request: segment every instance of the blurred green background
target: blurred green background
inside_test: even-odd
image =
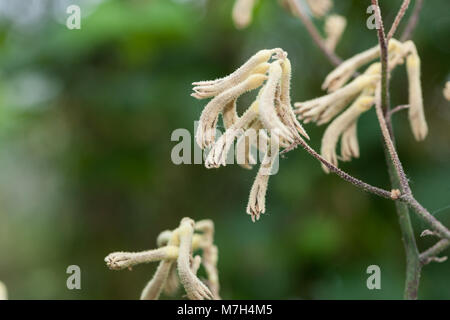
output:
[[[138,266],[132,271],[109,271],[102,260],[111,251],[135,251],[153,248],[159,231],[176,227],[184,215],[196,219],[210,218],[215,221],[222,297],[228,299],[394,299],[402,297],[405,268],[405,258],[393,203],[362,192],[333,175],[324,174],[317,161],[299,149],[281,160],[279,173],[271,178],[267,199],[267,213],[254,225],[245,211],[247,199],[256,170],[248,171],[234,165],[210,171],[200,165],[174,165],[169,157],[175,143],[170,140],[172,130],[185,127],[191,131],[205,103],[190,97],[191,82],[217,78],[230,73],[261,48],[281,47],[288,52],[293,66],[292,100],[301,101],[321,95],[320,84],[332,68],[308,35],[300,21],[293,17],[274,0],[262,0],[255,8],[253,25],[242,31],[235,30],[231,18],[232,0],[190,0],[18,1],[0,0],[0,280],[8,285],[10,299],[135,299],[154,272],[156,264]],[[426,1],[414,39],[422,59],[424,100],[430,132],[425,142],[418,143],[413,139],[405,112],[395,116],[395,130],[400,153],[417,199],[446,225],[450,227],[450,104],[443,99],[442,90],[450,75],[449,62],[450,2],[446,0]],[[378,186],[389,188],[381,141],[374,110],[364,114],[359,124],[361,158],[341,165],[348,172]],[[349,57],[376,44],[376,33],[365,26],[369,1],[338,0],[333,11],[346,17],[349,24],[336,51],[341,57]],[[450,299],[450,262],[427,265],[422,274],[419,297],[426,299]],[[408,103],[405,67],[399,67],[392,77],[392,105]],[[67,30],[65,7],[80,3],[83,16],[81,30]],[[82,290],[66,289],[66,267],[75,264],[82,269]],[[374,263],[382,268],[381,290],[368,291],[366,268]],[[401,1],[381,1],[386,24],[391,25]],[[313,148],[319,149],[324,127],[307,126]],[[417,239],[422,251],[435,242],[432,238]],[[413,216],[417,236],[427,226]]]

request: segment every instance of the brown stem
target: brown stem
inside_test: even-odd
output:
[[[400,39],[403,42],[410,39],[411,36],[417,25],[422,7],[423,7],[423,0],[416,0],[415,6],[412,14],[404,31]]]
[[[420,260],[423,266],[424,265],[425,265],[432,261],[432,258],[436,257],[437,255],[446,249],[450,246],[450,240],[446,239],[442,239],[433,246],[428,249],[422,253],[420,255]]]
[[[310,19],[302,10],[297,0],[287,0],[289,5],[292,10],[300,19],[303,23],[314,41],[317,45],[324,53],[333,65],[337,66],[341,64],[342,60],[331,50],[326,46],[324,41],[318,30]]]
[[[391,119],[394,114],[405,109],[408,109],[409,107],[409,105],[407,104],[405,105],[400,105],[392,109],[388,112],[386,117],[389,119]]]
[[[389,41],[394,35],[397,29],[407,10],[409,6],[410,2],[410,0],[404,0],[398,13],[390,30],[387,36],[387,44]]]
[[[371,185],[364,182],[354,177],[343,171],[328,161],[319,154],[304,141],[302,140],[298,140],[290,146],[282,151],[281,154],[284,154],[294,149],[299,145],[303,147],[307,152],[326,166],[329,170],[348,182],[365,191],[382,197],[388,199],[394,200],[395,197],[392,196],[391,192]]]

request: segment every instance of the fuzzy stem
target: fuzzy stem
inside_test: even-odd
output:
[[[399,185],[403,192],[410,194],[410,189],[408,183],[391,137],[392,130],[388,129],[385,117],[389,112],[389,89],[388,66],[388,53],[383,24],[378,0],[371,0],[372,4],[376,6],[375,14],[380,27],[377,31],[381,53],[382,73],[380,93],[376,103],[376,112],[383,135],[385,143],[385,156],[388,163],[388,169],[392,187]],[[404,204],[396,202],[396,207],[406,255],[406,276],[404,292],[404,299],[417,299],[421,270],[421,265],[413,228],[410,219],[408,207]]]
[[[319,154],[312,148],[302,139],[298,139],[290,146],[281,152],[281,154],[287,153],[295,148],[299,145],[303,147],[308,153],[318,160],[323,164],[332,172],[336,173],[340,177],[348,182],[365,191],[379,196],[388,199],[393,199],[391,193],[389,191],[373,186],[362,181],[354,177],[343,171],[328,161]]]

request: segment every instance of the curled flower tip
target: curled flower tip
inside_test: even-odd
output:
[[[271,156],[267,152],[252,186],[247,207],[247,214],[251,215],[252,222],[259,220],[261,214],[265,214],[265,201],[268,184],[268,182],[270,175],[270,171],[275,161],[276,157],[279,153],[275,153]]]
[[[373,104],[375,100],[373,96],[367,96],[362,94],[353,104],[333,121],[327,128],[322,139],[321,150],[321,155],[329,162],[338,167],[338,159],[336,153],[336,146],[339,139],[344,132],[355,123],[361,114],[369,109]],[[322,165],[323,170],[327,173],[329,173],[329,169],[323,163]]]
[[[436,236],[438,235],[434,232],[428,229],[425,229],[420,235],[420,237],[432,236]]]
[[[345,30],[347,23],[346,19],[342,16],[338,15],[331,15],[326,18],[325,25],[325,31],[326,35],[325,44],[330,50],[334,51],[339,41],[340,41],[341,37]]]
[[[194,82],[194,93],[190,95],[198,99],[202,99],[216,96],[228,89],[232,88],[242,82],[252,74],[266,74],[268,67],[267,62],[273,55],[278,54],[281,49],[278,48],[274,49],[265,49],[259,51],[249,59],[239,68],[231,74],[223,78],[210,81],[206,81]]]
[[[319,18],[325,16],[330,10],[333,6],[333,1],[331,0],[307,0],[308,6],[310,7],[311,11],[314,16]]]
[[[450,81],[447,81],[446,85],[443,92],[444,96],[446,100],[450,101]]]
[[[302,120],[306,123],[313,121],[320,125],[329,122],[331,119],[345,108],[349,102],[365,89],[370,88],[380,80],[380,74],[364,74],[359,76],[354,80],[345,86],[325,96],[304,102],[299,102],[294,104],[295,108],[295,112],[300,120]]]
[[[232,17],[236,28],[241,29],[245,28],[251,23],[252,17],[252,12],[255,4],[255,0],[236,0],[232,11]]]
[[[418,142],[424,140],[428,132],[428,128],[424,113],[423,101],[421,83],[420,76],[421,78],[420,65],[420,59],[418,55],[413,53],[408,56],[407,61],[407,70],[409,85],[409,122],[415,138]]]
[[[167,245],[170,240],[172,237],[172,231],[169,230],[165,230],[158,235],[157,240],[157,246],[160,247]]]
[[[200,117],[196,135],[196,143],[203,149],[210,146],[215,141],[215,132],[219,114],[232,101],[236,99],[245,92],[252,90],[262,85],[262,84],[267,78],[267,76],[259,74],[253,74],[241,83],[225,91],[213,99],[207,104]]]
[[[175,246],[168,246],[157,249],[140,252],[115,252],[108,255],[105,259],[107,266],[112,270],[119,270],[127,268],[131,268],[132,266],[144,263],[159,261],[165,259],[176,259],[178,255],[178,248]]]
[[[275,101],[277,88],[281,78],[282,73],[282,69],[280,65],[280,61],[274,61],[271,65],[267,82],[261,90],[258,100],[259,104],[259,111],[260,119],[266,129],[268,129],[271,134],[278,130],[278,133],[281,139],[285,140],[291,143],[294,141],[294,136],[290,130],[282,123],[277,113],[274,102]]]
[[[397,200],[399,199],[401,195],[401,191],[398,189],[392,189],[391,192],[391,197],[393,200]]]
[[[359,146],[357,136],[357,123],[356,121],[348,127],[343,133],[341,139],[341,157],[342,161],[351,161],[352,158],[359,158]]]

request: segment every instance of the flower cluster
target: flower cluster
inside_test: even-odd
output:
[[[200,117],[198,128],[196,134],[196,142],[202,149],[211,148],[204,165],[208,168],[215,168],[226,165],[227,154],[237,138],[237,162],[249,169],[255,162],[251,155],[251,149],[254,145],[265,155],[250,193],[247,209],[247,213],[251,215],[253,221],[258,220],[261,213],[265,213],[265,197],[270,171],[279,153],[279,146],[286,147],[302,136],[309,138],[307,134],[296,118],[291,105],[290,92],[291,65],[286,53],[281,49],[260,50],[232,74],[220,79],[209,81],[195,82],[192,96],[198,99],[213,97],[211,101],[206,105]],[[237,99],[246,92],[258,88],[259,92],[255,100],[240,117],[237,113],[236,108]],[[221,114],[226,131],[220,138],[216,139],[215,134],[219,116]],[[254,139],[248,143],[247,134],[259,130],[258,143]]]
[[[214,234],[214,223],[210,220],[203,220],[196,222],[189,218],[182,218],[179,227],[174,230],[162,232],[158,237],[157,242],[158,249],[139,252],[115,252],[108,255],[105,259],[107,266],[112,270],[130,269],[134,266],[143,263],[161,261],[153,277],[144,288],[141,295],[141,300],[157,300],[163,290],[169,295],[173,295],[177,290],[180,282],[184,288],[188,298],[192,300],[219,299],[219,281],[217,268],[218,250],[213,242]],[[207,274],[207,285],[197,277],[197,271],[202,264]],[[202,255],[192,255],[196,250],[201,250]]]
[[[359,157],[359,147],[357,137],[357,122],[361,114],[369,110],[374,103],[376,94],[379,90],[380,86],[381,64],[377,62],[373,63],[360,75],[356,75],[357,70],[380,56],[380,48],[376,46],[347,60],[340,65],[327,76],[321,88],[328,91],[327,95],[308,101],[295,103],[295,112],[300,120],[306,122],[315,122],[319,125],[327,123],[334,119],[325,131],[322,141],[321,153],[323,157],[334,165],[338,165],[338,158],[344,161],[349,161],[353,158]],[[424,114],[420,74],[420,60],[414,43],[410,41],[402,43],[392,38],[388,47],[389,72],[406,60],[409,88],[409,120],[415,139],[421,141],[426,137],[428,129]],[[336,145],[341,138],[341,154],[339,158],[336,153]],[[328,173],[328,168],[323,166],[324,170]]]

